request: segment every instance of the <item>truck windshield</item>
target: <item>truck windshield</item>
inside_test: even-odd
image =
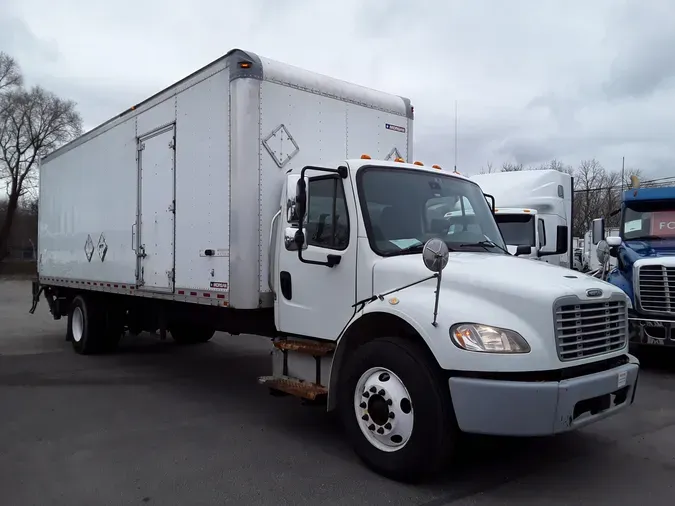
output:
[[[436,174],[412,169],[370,166],[362,169],[357,175],[357,186],[367,234],[372,250],[383,256],[421,252],[423,244],[430,238],[439,237],[445,240],[450,250],[477,251],[504,255],[504,242],[480,187],[474,183],[464,179],[441,173]]]
[[[625,208],[623,218],[622,235],[624,240],[652,240],[671,239],[675,240],[675,206],[672,201],[665,201],[663,202],[632,202]]]
[[[495,217],[506,244],[518,246],[518,245],[535,246],[534,216],[530,215],[516,214],[508,214],[500,215],[498,212]]]

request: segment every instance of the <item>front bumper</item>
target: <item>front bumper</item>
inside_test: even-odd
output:
[[[641,317],[638,315],[629,315],[629,326],[630,342],[636,344],[660,345],[675,346],[675,321]]]
[[[464,432],[482,434],[510,436],[545,436],[574,430],[612,415],[632,404],[639,374],[639,361],[629,354],[629,363],[612,369],[561,381],[535,382],[494,380],[474,378],[456,377],[449,378],[449,386],[459,427]]]

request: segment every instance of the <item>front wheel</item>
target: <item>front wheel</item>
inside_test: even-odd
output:
[[[400,338],[381,338],[367,343],[356,350],[345,365],[343,372],[344,382],[339,390],[339,409],[343,424],[357,454],[370,468],[383,475],[397,480],[413,482],[432,477],[440,471],[448,460],[458,431],[452,408],[447,384],[438,372],[437,367],[416,343]]]

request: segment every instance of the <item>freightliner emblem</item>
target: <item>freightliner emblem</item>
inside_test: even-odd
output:
[[[586,291],[586,295],[589,297],[598,297],[602,296],[603,293],[601,289],[589,289]]]

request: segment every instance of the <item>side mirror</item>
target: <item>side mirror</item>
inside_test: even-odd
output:
[[[597,244],[604,239],[605,233],[605,227],[604,218],[599,218],[592,221],[592,243]]]
[[[556,229],[556,250],[551,252],[540,252],[538,256],[547,256],[560,255],[564,254],[568,252],[568,227],[564,225],[558,225]]]
[[[606,240],[602,240],[598,243],[596,252],[597,258],[601,265],[605,265],[609,259],[610,255],[610,249],[609,245]]]
[[[424,264],[429,270],[435,273],[440,273],[447,265],[449,258],[449,249],[445,242],[439,238],[431,238],[424,245],[422,253],[422,256]]]
[[[564,254],[568,252],[568,226],[562,225],[558,225],[556,232],[556,249],[555,254],[560,255]]]
[[[492,213],[494,214],[495,210],[495,197],[489,194],[484,194],[484,196]]]
[[[295,210],[296,215],[300,223],[303,223],[307,210],[308,195],[307,194],[307,186],[305,178],[300,178],[296,185]]]
[[[523,245],[518,245],[515,252],[515,256],[526,255],[530,255],[532,252],[532,248],[531,246]]]

